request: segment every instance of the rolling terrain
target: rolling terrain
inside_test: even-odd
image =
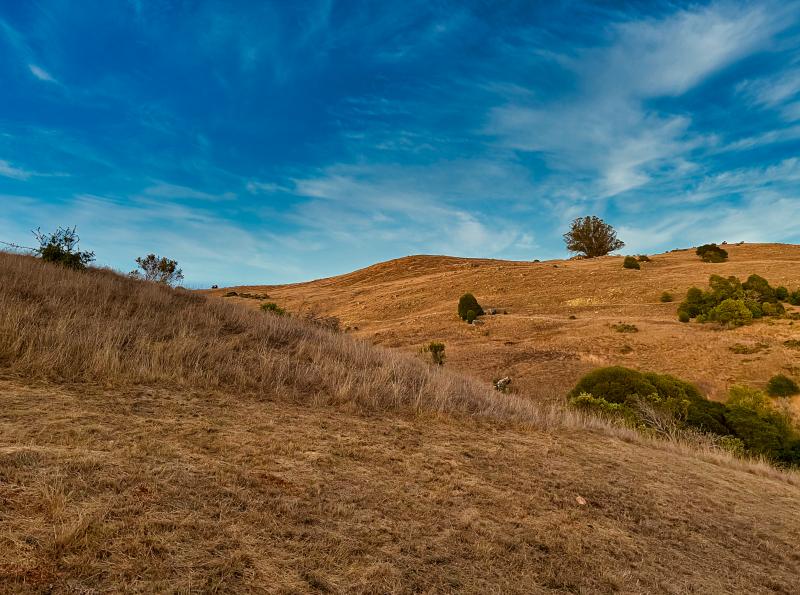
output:
[[[800,477],[756,461],[740,460],[723,451],[658,440],[518,394],[500,394],[478,379],[457,373],[458,357],[443,369],[352,336],[332,333],[291,317],[278,317],[223,300],[134,280],[103,270],[71,271],[30,258],[0,253],[0,562],[0,593],[148,592],[383,593],[387,592],[608,593],[794,593],[800,578]],[[493,317],[482,327],[455,326],[454,333],[479,333],[499,324],[540,324],[523,318],[520,305],[509,302],[510,315]],[[375,315],[347,321],[365,334],[404,326]],[[391,264],[378,267],[390,283],[418,278],[416,270]],[[524,266],[453,261],[478,281],[481,267]],[[484,336],[464,334],[463,351]],[[421,267],[436,260],[414,259]]]
[[[432,256],[414,256],[378,264],[346,275],[293,285],[229,288],[210,292],[219,296],[231,291],[264,293],[290,312],[337,316],[355,334],[380,345],[415,353],[424,344],[433,340],[446,343],[447,366],[486,381],[510,375],[516,392],[536,398],[560,400],[582,375],[598,366],[619,365],[674,375],[697,384],[709,398],[724,399],[731,384],[742,383],[762,388],[771,375],[781,372],[800,379],[800,350],[785,347],[784,340],[800,338],[800,322],[788,320],[765,320],[733,330],[720,330],[715,324],[679,323],[675,309],[691,286],[707,288],[709,275],[737,276],[744,281],[751,273],[763,276],[774,286],[800,287],[800,246],[773,244],[725,245],[730,255],[728,262],[718,264],[704,263],[689,249],[655,255],[638,270],[622,269],[622,257],[539,262],[517,262]],[[458,319],[455,308],[461,293],[473,292],[483,307],[509,313],[481,317],[479,325],[469,326]],[[639,332],[619,333],[612,327],[619,323],[633,324]],[[227,299],[257,308],[259,301],[234,297]],[[674,295],[675,302],[663,303],[659,300],[664,290]],[[732,351],[738,344],[755,353],[736,354]]]

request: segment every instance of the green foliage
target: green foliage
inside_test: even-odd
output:
[[[738,386],[731,388],[729,402],[724,404],[706,399],[694,386],[671,376],[640,372],[622,367],[611,367],[594,370],[582,378],[568,396],[573,406],[607,415],[615,415],[639,427],[650,427],[655,417],[641,414],[643,403],[656,408],[660,415],[668,415],[681,427],[694,428],[717,436],[719,447],[738,453],[745,449],[749,452],[763,455],[778,462],[800,465],[800,441],[787,416],[774,410],[770,401],[762,392],[751,388]]]
[[[635,325],[626,323],[617,323],[610,326],[616,331],[622,333],[633,333],[638,332],[639,328]]]
[[[727,251],[716,244],[712,243],[713,244],[707,244],[700,246],[696,249],[696,253],[704,262],[717,263],[724,262],[728,257]]]
[[[729,298],[722,301],[720,304],[708,311],[707,316],[707,320],[714,321],[726,326],[740,326],[751,323],[753,319],[753,314],[743,300],[738,300]]]
[[[475,311],[471,309],[467,311],[465,319],[467,323],[472,324],[477,317]]]
[[[623,268],[639,270],[641,267],[639,263],[635,257],[631,256],[625,256],[623,264]]]
[[[430,354],[431,358],[433,364],[441,366],[444,364],[445,358],[445,344],[440,342],[433,341],[423,347],[422,351]]]
[[[615,229],[596,216],[588,216],[581,218],[577,218],[572,222],[570,230],[563,236],[568,250],[582,254],[589,258],[603,256],[621,248],[626,244],[617,238]]]
[[[260,310],[264,312],[270,313],[275,315],[282,316],[287,315],[287,312],[283,308],[279,307],[276,303],[272,302],[265,302],[260,305]]]
[[[94,261],[94,252],[80,251],[79,246],[80,239],[75,228],[65,228],[59,227],[55,232],[48,234],[44,233],[39,229],[33,232],[36,239],[39,243],[39,247],[35,251],[43,261],[58,264],[65,267],[77,270],[84,270],[89,263]]]
[[[140,270],[135,270],[130,273],[131,277],[138,278],[170,286],[180,282],[184,277],[182,271],[178,266],[177,261],[155,255],[151,253],[145,257],[140,257],[135,260]]]
[[[781,316],[785,310],[777,297],[777,291],[763,278],[757,275],[752,275],[742,284],[737,277],[731,276],[726,278],[718,275],[711,275],[709,279],[709,290],[703,291],[695,287],[689,289],[685,300],[678,306],[678,315],[680,320],[695,318],[700,322],[716,322],[731,327],[744,325],[764,316]]]
[[[789,294],[788,298],[787,298],[789,303],[796,306],[800,306],[800,288]]]
[[[780,301],[787,301],[790,295],[788,289],[784,286],[778,286],[775,290],[775,297]]]
[[[779,374],[771,377],[767,384],[767,391],[771,396],[778,397],[786,397],[795,395],[800,393],[800,388],[794,380],[783,374]]]
[[[588,411],[606,416],[620,416],[631,419],[631,410],[625,405],[608,401],[603,398],[598,398],[589,393],[583,392],[568,399],[571,406],[584,411]]]
[[[683,323],[687,323],[691,321],[690,316],[687,311],[679,311],[678,316],[679,321]]]
[[[660,300],[662,303],[666,303],[673,302],[674,298],[672,294],[666,291],[665,291],[660,295]]]
[[[464,320],[471,323],[476,318],[484,314],[484,311],[472,293],[466,293],[460,297],[458,305],[458,315]],[[470,321],[468,317],[470,310],[472,313],[472,317]]]
[[[651,262],[652,259],[648,256],[643,254],[637,256],[637,260],[640,262]]]

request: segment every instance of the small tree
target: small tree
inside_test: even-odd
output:
[[[85,269],[88,264],[94,261],[94,252],[80,251],[79,246],[80,239],[76,231],[76,227],[68,228],[59,227],[55,232],[49,234],[41,232],[40,228],[33,232],[40,246],[35,251],[44,261],[59,264],[68,268],[79,270]]]
[[[174,260],[169,259],[165,257],[160,257],[154,254],[150,254],[143,258],[140,257],[135,260],[141,270],[135,270],[130,273],[130,277],[141,278],[145,280],[167,285],[173,285],[184,279],[181,269],[178,268],[178,263]]]
[[[445,347],[444,343],[432,341],[421,349],[422,351],[430,354],[431,358],[433,364],[441,366],[444,364],[445,358]]]
[[[569,231],[563,235],[568,251],[580,253],[590,258],[606,255],[615,250],[622,248],[626,244],[617,238],[615,229],[596,216],[588,216],[574,220]]]

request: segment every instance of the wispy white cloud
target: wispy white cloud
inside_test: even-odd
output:
[[[3,160],[0,160],[0,176],[6,177],[19,180],[26,180],[35,175],[35,172],[28,171],[14,166],[7,161]]]
[[[31,73],[38,79],[42,81],[54,83],[58,81],[48,72],[39,66],[35,64],[28,64],[28,67]]]
[[[191,199],[207,201],[226,201],[235,199],[237,195],[231,191],[218,194],[214,194],[194,189],[189,187],[161,182],[155,184],[144,189],[144,193],[149,196],[172,199]]]
[[[672,115],[650,109],[647,104],[648,99],[681,95],[734,61],[761,48],[786,25],[785,10],[771,4],[744,6],[718,4],[678,12],[666,18],[622,23],[611,29],[611,44],[607,47],[586,50],[574,56],[561,57],[560,62],[576,79],[577,90],[574,95],[543,105],[512,102],[492,110],[486,131],[498,137],[503,144],[518,150],[541,152],[553,169],[600,178],[594,191],[610,196],[645,185],[658,171],[689,167],[691,151],[704,143],[704,139],[691,132],[691,119],[685,114]]]

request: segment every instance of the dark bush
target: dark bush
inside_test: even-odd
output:
[[[685,311],[679,311],[678,316],[679,321],[683,323],[689,323],[691,319],[689,314]]]
[[[673,295],[670,293],[665,291],[661,294],[660,299],[660,301],[664,303],[668,303],[673,301],[674,299]]]
[[[700,246],[696,249],[696,253],[704,262],[717,263],[724,262],[728,257],[727,251],[716,244],[712,243],[713,244],[707,244]]]
[[[798,306],[800,306],[800,289],[798,289],[793,292],[790,293],[788,297],[788,302],[793,305]]]
[[[742,289],[749,293],[749,297],[760,302],[773,302],[777,301],[776,292],[769,284],[766,279],[758,275],[752,274],[748,278],[742,285]]]
[[[640,262],[651,262],[651,258],[649,256],[641,254],[643,255],[637,255],[637,260]]]
[[[467,323],[472,324],[477,317],[475,311],[471,309],[467,311],[465,319]]]
[[[775,290],[775,296],[777,300],[783,301],[787,301],[789,297],[789,292],[787,288],[783,286],[778,286]]]
[[[630,269],[634,269],[639,270],[641,267],[639,263],[634,256],[625,256],[623,264],[623,268]]]
[[[779,397],[788,397],[800,393],[800,388],[795,381],[783,374],[779,374],[771,377],[767,384],[767,391],[770,396]]]
[[[458,305],[458,315],[464,320],[470,322],[479,316],[483,315],[484,311],[472,293],[466,293],[460,297]],[[468,313],[472,310],[472,320],[468,320]]]
[[[35,251],[43,261],[58,264],[65,267],[77,270],[82,270],[95,259],[93,252],[79,250],[80,239],[75,228],[65,228],[59,227],[56,231],[50,234],[42,233],[39,228],[33,233],[40,245]]]

